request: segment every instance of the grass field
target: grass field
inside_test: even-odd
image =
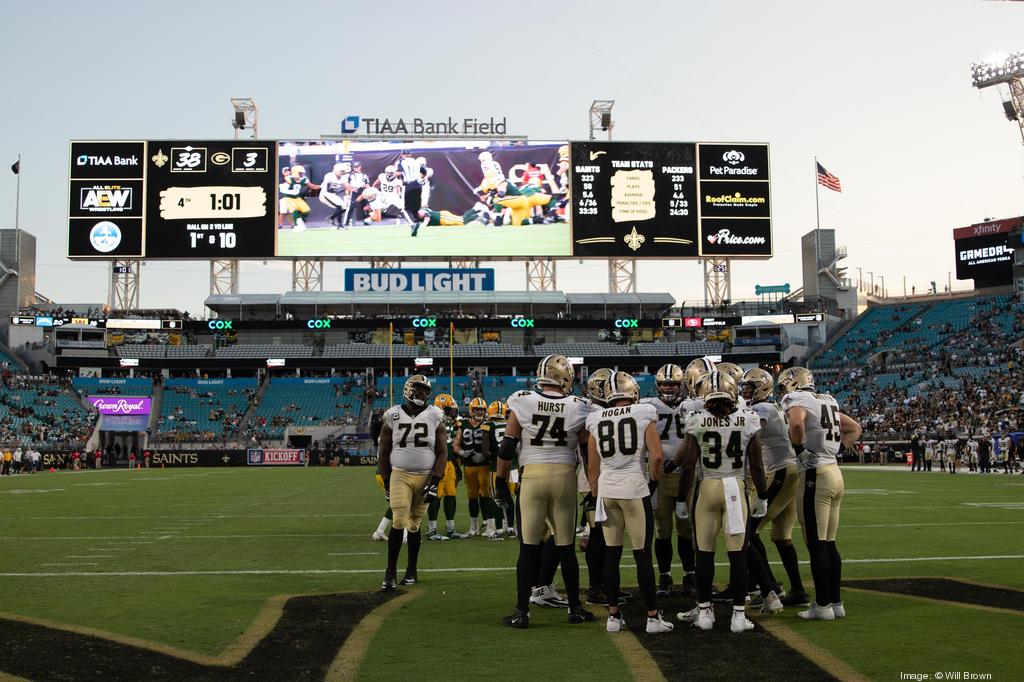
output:
[[[369,540],[385,505],[370,468],[234,469],[117,471],[41,474],[0,479],[0,632],[5,642],[22,639],[16,617],[144,641],[212,658],[232,647],[274,596],[376,591],[382,576],[386,545]],[[564,611],[534,609],[530,630],[505,629],[498,620],[513,606],[516,543],[475,539],[424,544],[417,595],[383,619],[378,631],[359,640],[367,646],[357,672],[358,679],[470,679],[503,671],[516,677],[610,679],[643,678],[644,648],[618,647],[602,622],[568,627]],[[847,468],[840,541],[845,579],[951,577],[1023,590],[1024,476],[920,474],[889,470]],[[897,681],[902,673],[961,671],[992,675],[991,679],[1020,679],[1013,642],[1024,624],[1024,607],[1015,593],[997,592],[987,607],[954,586],[936,600],[872,590],[847,590],[848,619],[829,623],[801,622],[791,610],[771,620],[773,628],[813,646],[837,676]],[[667,638],[685,669],[687,652],[720,636],[723,658],[747,678],[764,660],[744,660],[739,635],[698,632],[679,625]],[[55,648],[40,645],[38,670],[10,669],[12,659],[0,654],[0,671],[37,679],[67,679],[48,669],[46,652]],[[719,584],[727,578],[724,552],[719,552]],[[460,528],[467,527],[465,497],[460,497]],[[625,568],[624,585],[636,584],[632,568]],[[115,678],[83,671],[79,679]],[[776,669],[767,679],[793,676]],[[334,629],[329,618],[317,628]]]
[[[393,256],[401,254],[410,254],[418,256],[458,257],[470,253],[475,257],[494,256],[549,256],[570,255],[570,226],[566,223],[539,225],[494,227],[475,222],[462,226],[438,227],[422,227],[416,238],[410,237],[410,227],[406,225],[390,225],[356,226],[343,230],[331,228],[311,228],[301,232],[278,230],[277,255],[282,256]]]

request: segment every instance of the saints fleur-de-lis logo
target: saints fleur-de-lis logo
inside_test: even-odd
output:
[[[163,152],[161,148],[155,155],[151,157],[154,164],[159,168],[166,164],[169,159]]]
[[[635,251],[639,249],[640,247],[646,240],[645,236],[637,232],[636,228],[634,225],[632,229],[624,238],[624,241],[631,250]]]

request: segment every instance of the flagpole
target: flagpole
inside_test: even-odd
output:
[[[820,214],[819,192],[818,161],[816,155],[814,161],[815,196],[816,202],[816,219],[815,242],[815,251],[816,263],[815,267],[816,291],[817,289],[820,265]]]
[[[21,170],[20,166],[21,156],[19,153],[17,164],[18,170],[16,184],[16,211],[15,230],[19,229],[20,215],[20,186]]]

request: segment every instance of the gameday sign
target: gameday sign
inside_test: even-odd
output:
[[[648,143],[644,142],[589,142],[572,142],[571,149],[573,256],[649,258],[694,258],[704,256],[740,258],[764,258],[772,256],[770,186],[767,144]]]
[[[1012,281],[1013,258],[1014,248],[1009,237],[1009,232],[1024,220],[1024,216],[1016,218],[985,222],[954,230],[956,266],[957,280],[974,279],[976,286],[995,286],[1008,284]]]
[[[305,462],[305,449],[283,449],[263,448],[261,449],[249,449],[247,452],[247,461],[248,465],[271,465],[275,466],[286,465],[303,465]]]

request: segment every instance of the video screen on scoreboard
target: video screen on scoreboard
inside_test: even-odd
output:
[[[278,182],[277,253],[279,257],[313,256],[346,258],[383,256],[496,257],[566,256],[572,253],[569,201],[569,147],[568,142],[506,141],[399,141],[311,140],[278,142]]]

